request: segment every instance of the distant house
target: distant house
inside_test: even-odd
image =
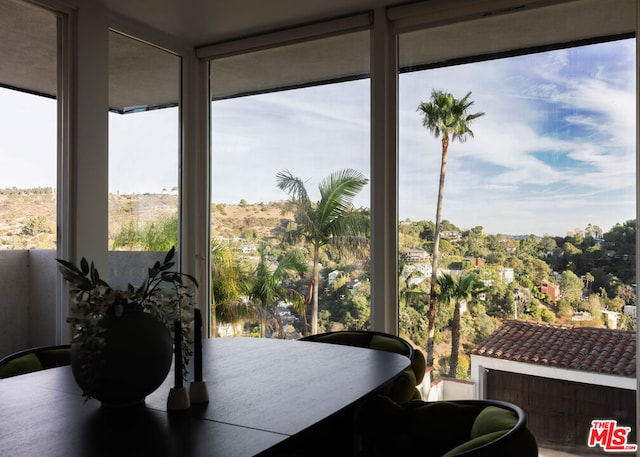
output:
[[[602,313],[605,318],[605,321],[608,328],[614,329],[618,328],[618,324],[620,319],[621,313],[616,312],[608,310],[602,310]]]
[[[509,401],[519,405],[527,412],[528,423],[540,444],[580,454],[585,451],[591,420],[604,418],[617,420],[620,425],[636,426],[635,398],[637,389],[636,372],[636,332],[610,329],[568,326],[509,319],[471,353],[471,377],[476,387],[477,397]]]
[[[584,322],[593,320],[593,317],[591,313],[586,311],[580,311],[578,312],[574,312],[571,320],[575,322]]]
[[[512,268],[501,268],[499,271],[500,276],[504,284],[510,284],[515,278],[514,269]]]
[[[448,239],[450,242],[454,243],[461,240],[461,233],[458,231],[441,231],[441,237],[445,239]]]
[[[408,250],[405,256],[406,261],[415,263],[420,262],[424,262],[428,260],[429,256],[425,249],[418,248],[414,248]]]
[[[361,285],[360,281],[357,279],[353,279],[355,280],[350,281],[347,283],[347,287],[351,294],[352,295],[356,295],[354,294],[358,291],[357,290]]]
[[[464,261],[470,262],[473,266],[478,267],[484,267],[486,263],[485,259],[477,257],[466,257],[468,258],[464,258]]]
[[[329,273],[328,272],[327,279],[329,285],[330,285],[340,276],[341,272],[338,270],[334,270]]]
[[[624,314],[629,316],[635,319],[637,316],[636,311],[636,305],[625,305],[623,309]]]
[[[558,284],[552,283],[545,279],[541,283],[538,288],[541,293],[549,296],[552,303],[556,303],[561,296],[560,287]]]

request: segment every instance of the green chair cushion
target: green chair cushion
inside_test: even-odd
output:
[[[516,412],[509,409],[487,404],[481,400],[464,402],[448,401],[427,402],[413,401],[401,404],[395,403],[387,397],[378,396],[370,399],[363,404],[356,418],[356,428],[363,451],[362,456],[371,457],[387,457],[393,455],[421,455],[453,457],[467,451],[475,457],[534,457],[538,455],[536,439],[526,427],[513,430],[518,423],[518,416]],[[500,440],[508,432],[513,432],[510,436]]]
[[[416,395],[416,380],[415,375],[411,369],[408,369],[404,371],[397,377],[393,380],[385,394],[386,395],[397,402],[401,403],[413,400]]]
[[[470,435],[472,439],[485,435],[491,434],[495,432],[505,432],[511,429],[516,425],[518,418],[514,412],[506,409],[495,406],[488,406],[482,410],[474,422]]]
[[[409,350],[405,344],[397,339],[379,335],[373,335],[368,348],[401,354],[409,357]]]
[[[470,431],[474,421],[483,406],[467,405],[444,401],[430,403],[415,402],[420,406],[414,407],[410,415],[410,419],[412,423],[412,436],[429,436],[433,438],[429,442],[429,449],[437,450],[433,455],[441,455],[459,444],[468,440]]]
[[[69,365],[70,363],[70,348],[62,348],[60,349],[53,349],[41,351],[37,353],[38,357],[40,360],[44,368],[51,368]]]
[[[416,376],[416,385],[421,384],[424,378],[426,371],[426,360],[424,355],[420,349],[414,348],[413,358],[411,362],[411,366],[413,371]]]
[[[376,396],[365,402],[359,413],[358,430],[367,448],[365,454],[375,456],[408,455],[417,449],[419,436],[420,445],[429,450],[429,455],[440,456],[454,447],[467,441],[474,420],[483,407],[478,405],[464,405],[451,402],[441,402],[427,403],[420,401],[407,403],[400,405],[386,397]]]
[[[479,436],[475,438],[465,442],[454,448],[441,457],[452,457],[458,454],[478,447],[491,442],[497,439],[501,436],[505,434],[508,430],[499,431]],[[489,452],[496,452],[495,449]]]
[[[324,335],[316,335],[314,340],[320,342],[340,344],[361,347],[368,347],[369,341],[369,335],[363,333],[341,332],[337,332]]]
[[[26,355],[19,357],[8,362],[0,368],[0,378],[4,378],[18,375],[40,370],[44,369],[39,359],[35,354],[26,354]]]

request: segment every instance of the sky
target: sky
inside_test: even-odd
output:
[[[418,103],[429,100],[432,89],[445,90],[460,99],[469,91],[474,104],[470,111],[486,113],[470,125],[475,137],[450,144],[442,216],[464,230],[481,225],[486,233],[553,235],[561,236],[592,223],[608,231],[614,224],[635,218],[635,43],[634,39],[399,75],[399,219],[434,220],[440,162],[440,141],[423,128]],[[243,199],[251,203],[285,200],[289,197],[276,186],[276,173],[285,169],[306,181],[311,198],[318,199],[317,184],[332,172],[351,167],[369,177],[370,112],[368,79],[214,102],[212,106],[212,202],[234,204]],[[177,186],[178,109],[168,109],[124,115],[110,114],[110,192],[125,193],[159,192]],[[0,188],[55,186],[55,102],[0,89],[0,117]],[[368,185],[356,199],[356,206],[370,207]]]

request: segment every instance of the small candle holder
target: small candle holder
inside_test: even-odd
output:
[[[193,404],[201,404],[209,402],[209,395],[207,386],[206,381],[203,380],[199,381],[191,381],[189,390],[190,402]]]
[[[182,366],[182,328],[180,319],[174,322],[174,357],[174,387],[170,389],[167,401],[167,411],[173,411],[184,410],[190,408],[190,397],[183,385]]]
[[[191,403],[196,404],[209,402],[209,396],[207,386],[205,381],[203,378],[202,355],[202,317],[199,308],[194,308],[194,322],[195,326],[194,331],[194,373],[195,371],[194,381],[191,382],[189,391]]]
[[[170,390],[167,402],[167,411],[176,411],[189,409],[190,405],[190,397],[187,391],[184,387],[175,387],[170,389]]]

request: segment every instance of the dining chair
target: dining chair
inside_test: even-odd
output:
[[[423,353],[418,349],[414,348],[409,342],[396,335],[377,331],[354,330],[321,333],[307,336],[299,339],[299,341],[307,341],[363,347],[397,353],[410,358],[411,365],[398,377],[382,389],[379,393],[385,395],[398,402],[421,399],[421,394],[418,388],[425,375],[426,363]]]
[[[376,396],[364,403],[360,409],[356,421],[356,432],[360,443],[361,451],[358,457],[379,457],[393,455],[408,455],[425,453],[431,456],[448,457],[538,457],[538,450],[536,439],[527,426],[525,412],[518,406],[508,402],[493,400],[426,401],[413,401],[399,404],[386,397]]]
[[[68,365],[70,364],[70,344],[58,345],[41,346],[27,349],[12,353],[0,359],[0,379],[50,368]]]

